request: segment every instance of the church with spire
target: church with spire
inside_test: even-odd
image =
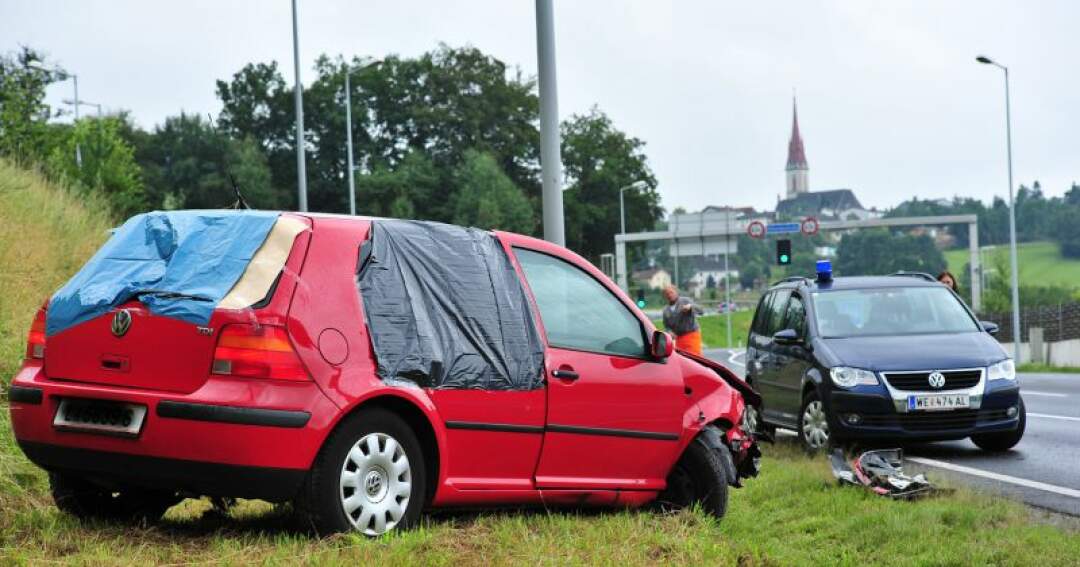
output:
[[[838,189],[818,191],[811,191],[809,185],[809,170],[804,143],[799,126],[797,104],[793,97],[793,111],[791,135],[788,144],[787,164],[785,168],[786,184],[785,198],[778,202],[775,217],[792,220],[812,215],[821,219],[863,219],[878,215],[875,211],[869,211],[863,208],[851,189]]]

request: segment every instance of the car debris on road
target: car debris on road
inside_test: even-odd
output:
[[[934,487],[923,474],[918,474],[913,477],[905,474],[902,467],[903,453],[901,449],[892,449],[874,450],[863,452],[849,463],[845,458],[842,449],[836,447],[829,456],[833,473],[841,485],[851,485],[867,487],[874,493],[892,498],[909,500],[923,497],[940,490]]]

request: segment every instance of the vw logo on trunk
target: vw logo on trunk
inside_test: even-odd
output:
[[[114,336],[121,337],[125,335],[131,327],[132,319],[130,312],[125,309],[123,309],[116,312],[111,323],[111,331]]]
[[[930,386],[936,389],[942,388],[945,384],[946,380],[944,375],[940,372],[935,371],[928,376],[928,382]]]

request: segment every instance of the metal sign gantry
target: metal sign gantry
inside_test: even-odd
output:
[[[971,280],[971,307],[976,311],[980,310],[981,298],[981,286],[977,221],[977,216],[973,214],[951,215],[829,221],[821,221],[818,227],[820,231],[839,231],[866,228],[924,226],[941,226],[957,224],[967,224],[969,233],[970,270]],[[676,236],[672,231],[660,231],[619,234],[615,234],[615,281],[625,291],[629,291],[627,277],[626,243],[655,240],[669,241],[676,245],[680,243],[691,244],[709,238],[745,235],[749,221],[735,221],[728,227],[710,227],[692,236]]]

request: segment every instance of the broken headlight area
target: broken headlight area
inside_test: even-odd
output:
[[[903,453],[901,449],[888,449],[867,451],[848,461],[839,447],[830,454],[830,462],[833,473],[841,485],[851,485],[864,487],[877,494],[896,499],[911,499],[920,498],[942,490],[933,486],[922,473],[911,477],[903,472]]]
[[[739,487],[739,479],[756,477],[760,471],[761,452],[753,434],[749,430],[732,427],[725,433],[726,443],[731,453],[736,471],[735,485]]]

